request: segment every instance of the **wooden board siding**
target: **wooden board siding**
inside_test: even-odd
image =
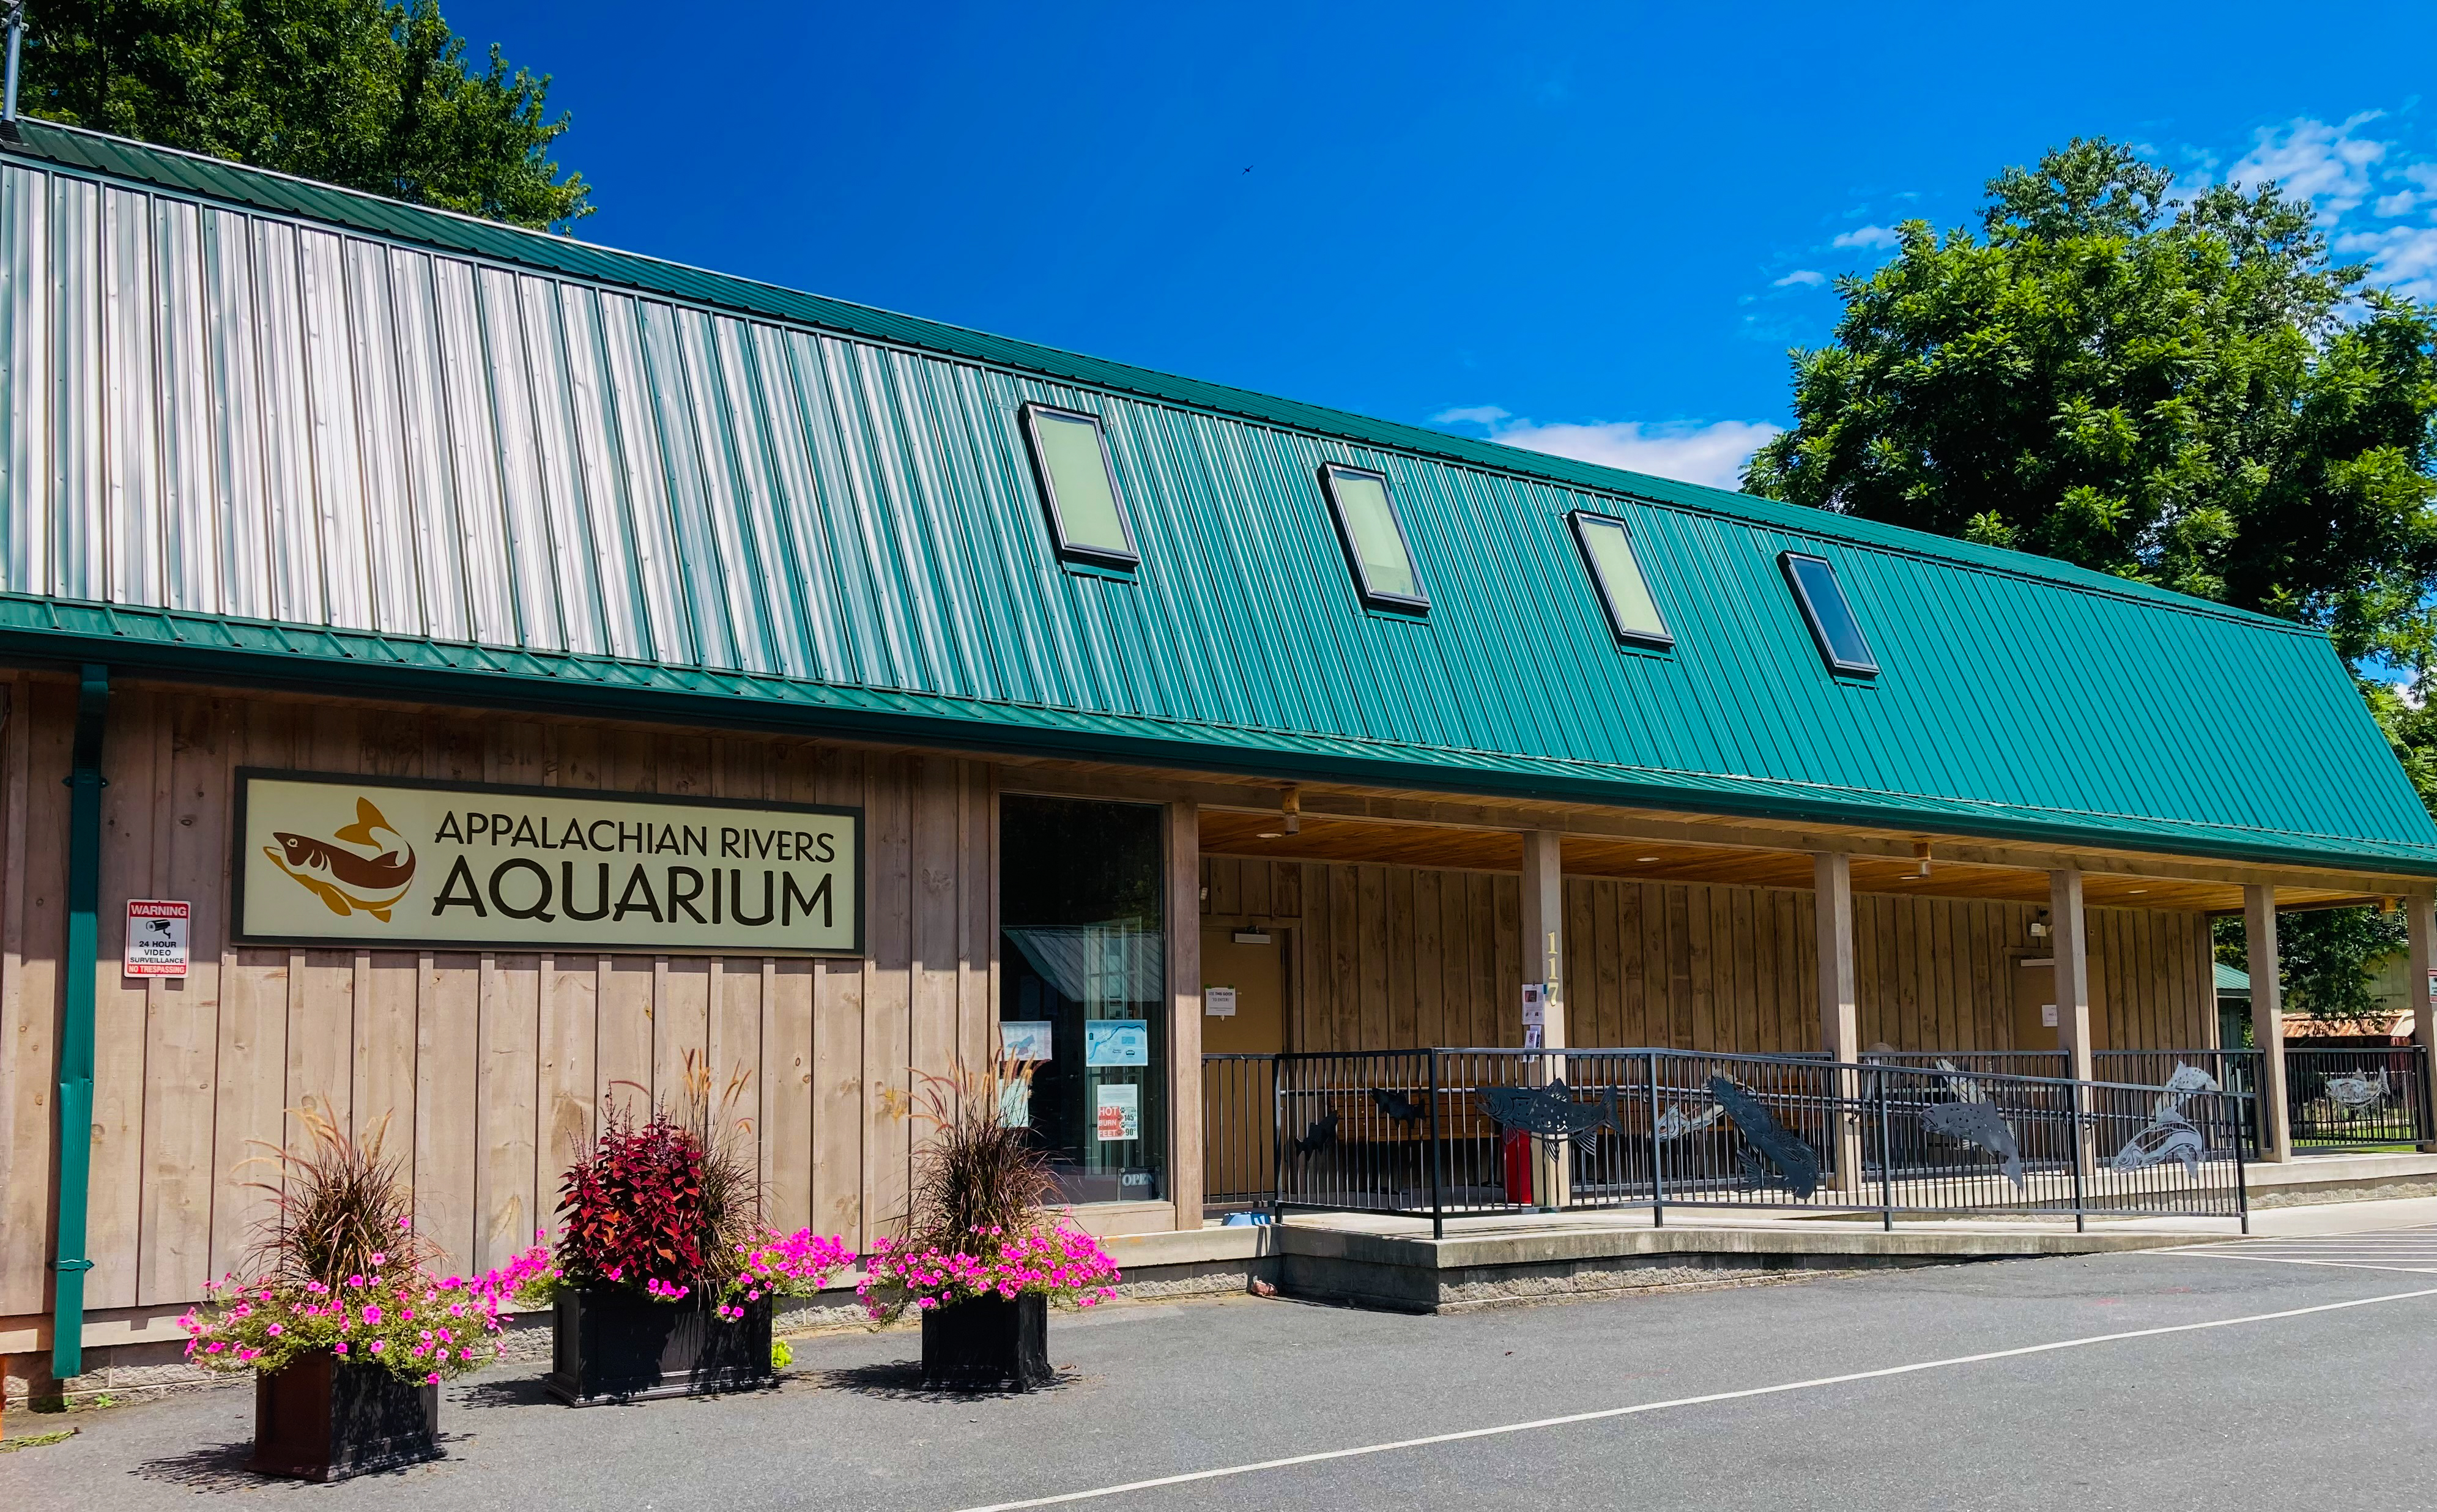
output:
[[[238,1262],[264,1208],[264,1167],[240,1164],[298,1131],[292,1111],[312,1100],[360,1137],[379,1127],[414,1183],[418,1227],[444,1245],[450,1267],[497,1265],[549,1221],[568,1154],[591,1137],[605,1103],[673,1094],[690,1052],[721,1082],[745,1078],[736,1109],[761,1159],[771,1220],[868,1240],[906,1204],[914,1130],[883,1107],[879,1090],[983,1057],[996,1014],[995,771],[985,763],[745,736],[710,737],[430,711],[367,709],[130,685],[114,692],[108,729],[89,1307],[174,1309]],[[863,805],[868,814],[870,955],[862,960],[233,947],[226,909],[234,768],[252,765]],[[47,1308],[59,957],[64,939],[65,787],[74,685],[22,676],[0,682],[11,699],[0,750],[0,1318],[21,1331]],[[134,895],[194,902],[189,977],[128,983],[119,973],[124,899]]]
[[[1295,935],[1289,1047],[1305,1050],[1519,1044],[1519,894],[1514,874],[1205,856],[1203,913],[1214,918],[1290,925]],[[1564,883],[1569,1043],[1769,1053],[1817,1049],[1816,952],[1811,891],[1570,877]],[[1855,942],[1861,1043],[1910,1050],[2013,1048],[2013,974],[2042,948],[2029,936],[2034,905],[1981,900],[1856,894]],[[2094,1036],[2099,1048],[2206,1046],[2215,1040],[2214,985],[2203,971],[2207,921],[2200,913],[2090,908]]]

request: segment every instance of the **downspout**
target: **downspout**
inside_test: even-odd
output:
[[[109,694],[108,667],[87,663],[82,669],[73,738],[68,843],[67,933],[63,970],[63,1015],[59,1052],[59,1171],[57,1203],[52,1376],[61,1382],[82,1374],[81,1345],[86,1274],[94,1264],[86,1256],[97,976],[97,920],[101,835],[102,747]]]
[[[5,83],[5,101],[0,101],[0,121],[12,125],[17,120],[21,53],[24,24],[24,0],[6,0],[7,50]]]

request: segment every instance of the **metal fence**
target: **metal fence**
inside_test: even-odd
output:
[[[1800,1208],[1901,1216],[2215,1215],[2245,1219],[2243,1103],[2196,1068],[2151,1085],[2008,1074],[1949,1056],[1944,1064],[1837,1064],[1815,1057],[1713,1055],[1644,1048],[1543,1051],[1468,1048],[1276,1056],[1271,1206],[1429,1216],[1437,1231],[1450,1216],[1648,1205],[1662,1223],[1667,1207]]]
[[[2296,1151],[2411,1149],[2432,1138],[2424,1047],[2417,1046],[2305,1048],[2287,1046],[2287,1100],[2291,1140]]]
[[[2257,1049],[2170,1048],[2166,1049],[2104,1049],[2093,1051],[2094,1072],[2101,1080],[2129,1084],[2165,1086],[2188,1066],[2205,1075],[2237,1102],[2246,1159],[2258,1160],[2266,1134],[2263,1106],[2256,1099],[2260,1053]]]
[[[1204,1204],[1219,1208],[1267,1206],[1275,1196],[1275,1162],[1281,1121],[1278,1106],[1278,1057],[1271,1054],[1207,1054],[1202,1057]]]

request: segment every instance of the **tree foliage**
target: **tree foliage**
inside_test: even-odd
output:
[[[2345,658],[2424,801],[2437,811],[2437,712],[2407,704],[2375,670],[2402,667],[2430,689],[2437,658],[2437,310],[2367,286],[2364,268],[2333,265],[2311,203],[2270,184],[2249,190],[2220,185],[2178,201],[2169,171],[2100,137],[2074,142],[1990,180],[1979,230],[1903,223],[1897,255],[1874,273],[1839,280],[1843,310],[1830,346],[1793,353],[1795,425],[1752,458],[1744,486],[1769,497],[2021,550],[2323,627]],[[2385,919],[2356,914],[2298,916],[2282,953],[2294,1007],[2334,1017],[2368,1011],[2360,966],[2391,931]]]
[[[2270,184],[2249,194],[2221,185],[2174,205],[2171,174],[2113,142],[2078,139],[2030,170],[2012,167],[1990,182],[1981,233],[1903,224],[1898,255],[1874,274],[1839,281],[1845,308],[1832,346],[1795,354],[1795,426],[1763,448],[1749,464],[1745,487],[1770,497],[2015,548],[2325,627],[2348,659],[2375,656],[2418,665],[2431,647],[2426,600],[2437,586],[2437,311],[2363,286],[2364,269],[2331,266],[2310,206]]]
[[[563,177],[550,154],[570,120],[544,114],[550,78],[509,67],[495,44],[483,64],[468,71],[465,41],[454,33],[432,0],[127,0],[40,1],[28,7],[21,102],[26,114],[439,207],[533,227],[562,226],[590,212],[589,188],[579,173]]]

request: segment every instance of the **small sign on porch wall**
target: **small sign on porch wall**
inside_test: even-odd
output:
[[[183,978],[188,975],[191,903],[163,900],[129,900],[122,974],[131,978],[167,977]]]
[[[1527,982],[1522,985],[1522,1017],[1523,1047],[1527,1049],[1540,1049],[1544,1041],[1546,1019],[1546,987],[1544,983]]]
[[[1232,986],[1204,986],[1205,1015],[1211,1017],[1233,1017],[1236,1015],[1236,989]]]

